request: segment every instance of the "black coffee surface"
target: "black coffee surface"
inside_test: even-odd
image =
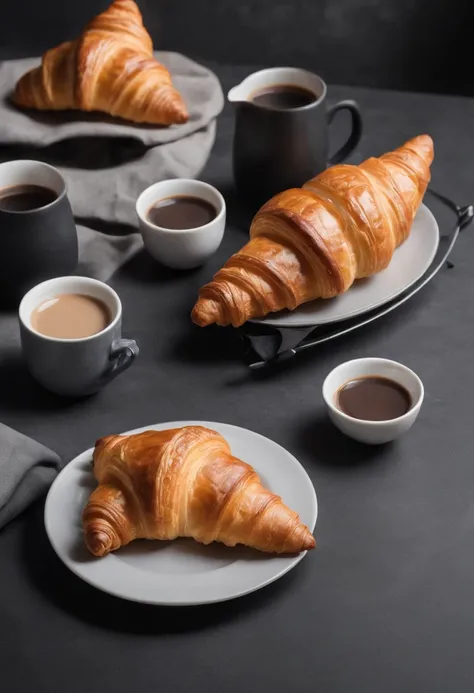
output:
[[[216,218],[217,212],[213,205],[203,199],[191,196],[182,195],[166,198],[158,201],[152,205],[148,211],[147,216],[148,221],[154,225],[173,230],[181,230],[204,226]]]
[[[251,101],[258,105],[284,110],[299,108],[311,104],[317,100],[317,96],[312,92],[301,87],[290,85],[272,85],[258,91],[251,96]]]
[[[57,197],[56,192],[48,188],[41,186],[24,184],[26,185],[17,185],[4,188],[0,190],[0,210],[11,211],[28,211],[41,208],[53,202]]]
[[[350,380],[339,389],[337,397],[337,404],[342,411],[353,418],[370,421],[384,421],[394,419],[407,413],[412,405],[410,393],[401,385],[390,379],[377,376],[369,376]]]

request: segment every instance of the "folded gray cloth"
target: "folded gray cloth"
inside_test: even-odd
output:
[[[44,495],[59,471],[61,466],[59,457],[41,444],[0,423],[0,529],[19,514],[34,501]]]
[[[39,64],[40,59],[26,59],[7,61],[0,64],[0,159],[30,158],[45,161],[60,169],[68,181],[68,193],[78,225],[80,252],[79,272],[105,280],[142,246],[141,238],[136,232],[135,202],[139,194],[150,184],[167,178],[196,177],[205,165],[213,145],[215,136],[215,120],[225,104],[218,78],[206,68],[179,54],[157,52],[155,57],[171,71],[174,84],[183,96],[190,114],[188,123],[168,128],[130,123],[98,113],[23,111],[10,104],[9,96],[18,78],[26,71]]]

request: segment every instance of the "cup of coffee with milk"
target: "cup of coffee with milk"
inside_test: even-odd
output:
[[[91,394],[99,390],[130,366],[138,354],[138,346],[134,340],[121,338],[122,303],[117,294],[111,287],[97,280],[85,277],[65,276],[46,281],[32,288],[22,299],[19,309],[19,317],[22,348],[29,369],[34,378],[46,388],[60,395],[79,396]]]

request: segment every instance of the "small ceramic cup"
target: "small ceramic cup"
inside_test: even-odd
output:
[[[75,270],[78,259],[78,242],[76,228],[71,207],[67,195],[67,187],[65,179],[57,169],[43,162],[28,160],[16,160],[0,164],[0,191],[22,185],[31,185],[42,186],[52,191],[56,197],[52,202],[42,207],[20,211],[16,210],[0,209],[0,298],[8,304],[18,306],[21,298],[28,289],[40,282],[53,277],[71,273]]]
[[[226,218],[226,208],[224,199],[220,192],[212,186],[201,181],[190,179],[170,179],[153,184],[142,192],[137,201],[136,208],[139,224],[145,247],[150,254],[161,263],[175,269],[188,269],[200,266],[217,250],[222,240],[225,228]],[[215,207],[217,215],[211,222],[202,226],[189,229],[177,230],[157,226],[148,221],[147,216],[150,207],[160,200],[178,195],[183,196],[191,196],[203,199]]]
[[[48,280],[32,288],[23,298],[19,307],[19,317],[22,349],[29,369],[34,378],[46,388],[60,395],[73,396],[82,396],[96,392],[129,367],[133,362],[139,351],[136,341],[121,338],[122,305],[117,293],[107,285],[97,280],[84,277],[67,276]],[[73,339],[65,339],[46,336],[36,331],[31,325],[31,315],[35,308],[49,298],[70,293],[84,294],[102,301],[107,307],[112,318],[108,326],[100,332],[88,337]]]
[[[346,435],[358,441],[368,444],[381,444],[394,440],[411,428],[419,413],[424,397],[424,389],[420,378],[409,368],[395,361],[379,358],[362,358],[342,363],[329,373],[323,384],[322,392],[329,416],[333,423]],[[410,394],[412,405],[407,413],[397,418],[385,421],[370,421],[357,419],[346,414],[338,407],[337,396],[339,389],[350,380],[365,376],[381,376],[392,380],[403,386]]]

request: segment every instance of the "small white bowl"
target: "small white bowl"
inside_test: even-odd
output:
[[[226,207],[224,199],[220,192],[212,186],[201,181],[190,179],[169,179],[151,185],[142,192],[136,203],[136,212],[139,220],[139,224],[145,247],[154,258],[163,264],[176,269],[188,269],[200,266],[217,250],[222,240],[225,228],[226,218]],[[177,230],[164,228],[153,224],[147,220],[147,215],[151,206],[158,201],[176,195],[187,195],[203,199],[215,207],[217,215],[211,222],[202,226],[189,229]]]
[[[379,358],[362,358],[342,363],[330,372],[323,383],[322,394],[331,420],[344,434],[358,441],[369,444],[381,444],[394,440],[410,429],[418,416],[424,397],[424,387],[419,377],[410,369],[395,361]],[[401,384],[409,392],[412,402],[410,410],[405,414],[397,418],[385,421],[370,421],[357,419],[344,413],[337,405],[337,395],[339,390],[347,381],[365,376],[382,376]]]

